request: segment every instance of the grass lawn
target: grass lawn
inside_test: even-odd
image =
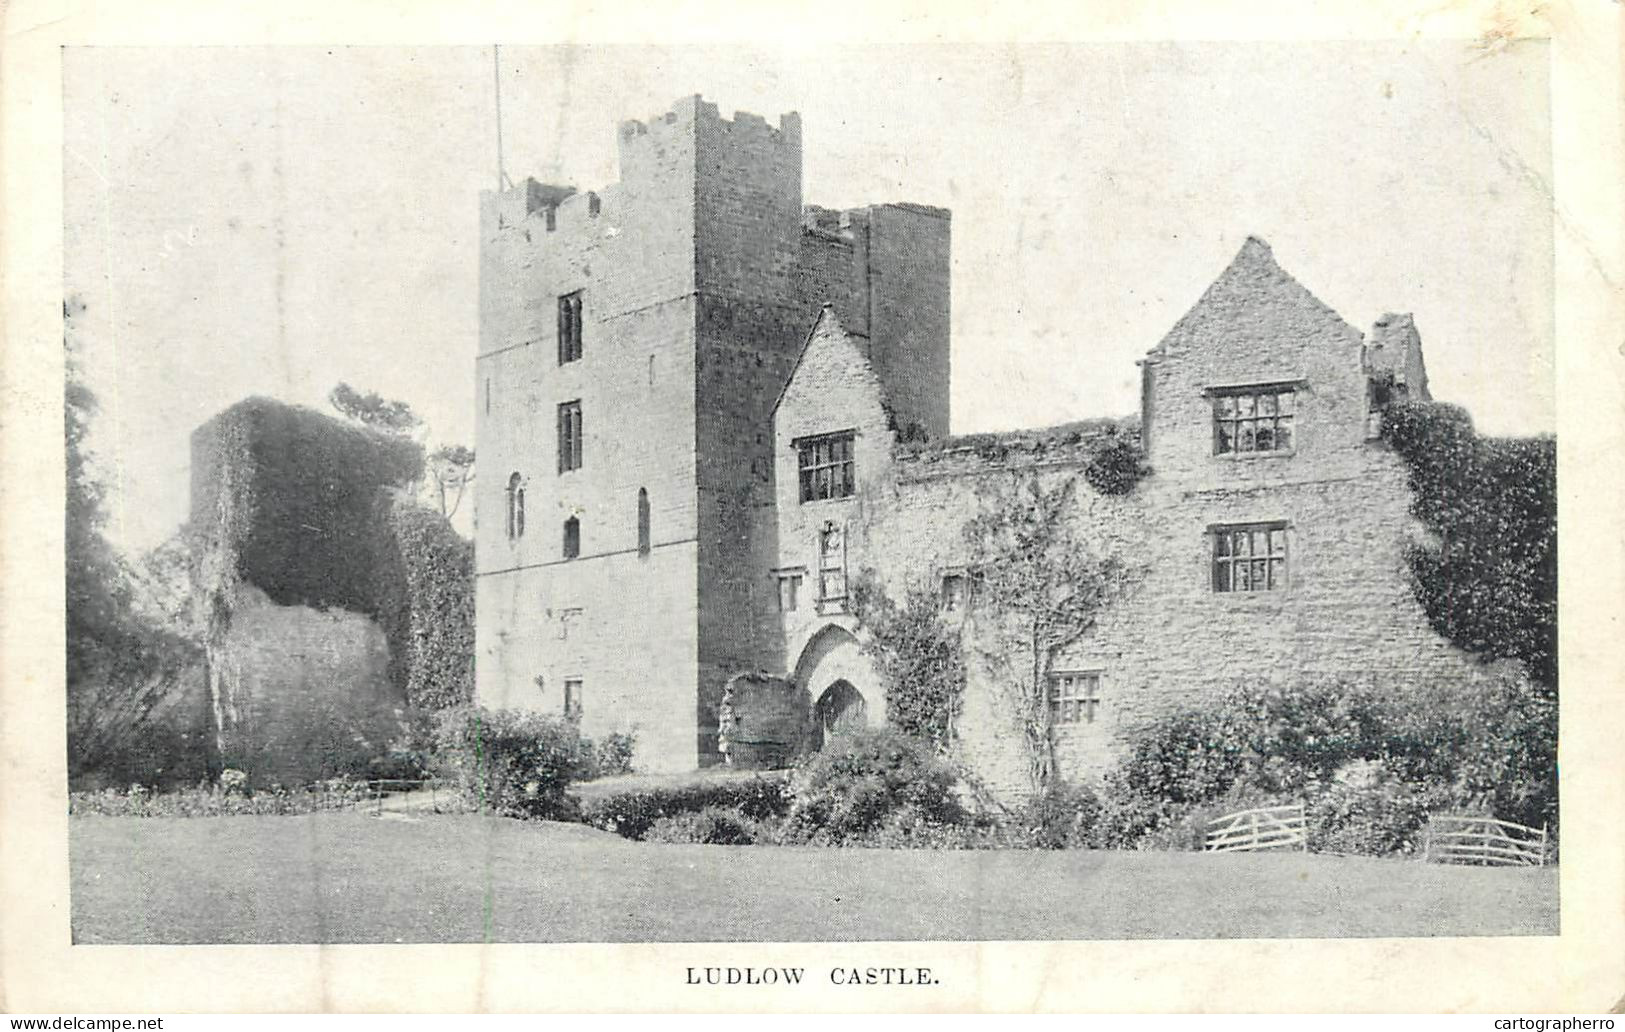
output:
[[[1120,852],[945,852],[659,845],[633,842],[580,826],[454,815],[328,813],[319,815],[180,819],[77,817],[71,821],[72,923],[76,943],[245,943],[983,940],[1557,934],[1557,869],[1481,869],[1299,854],[1218,855]]]

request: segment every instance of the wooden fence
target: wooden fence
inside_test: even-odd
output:
[[[1231,813],[1210,821],[1206,835],[1205,850],[1213,852],[1250,851],[1284,848],[1308,849],[1305,814],[1302,803],[1282,806],[1264,807]]]
[[[438,778],[426,779],[370,779],[365,783],[367,788],[367,797],[365,801],[357,804],[357,808],[364,809],[370,807],[375,815],[381,814],[384,808],[384,801],[388,797],[426,789],[430,791],[430,809],[438,810],[440,792],[450,789],[448,782]]]
[[[1423,861],[1444,863],[1512,866],[1545,866],[1550,851],[1546,827],[1537,829],[1510,822],[1479,816],[1435,815],[1429,820],[1424,837]]]

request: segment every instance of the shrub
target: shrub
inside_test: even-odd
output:
[[[931,824],[958,824],[965,816],[955,796],[956,776],[951,768],[932,754],[929,745],[894,731],[884,729],[863,731],[831,740],[822,751],[803,759],[791,773],[790,788],[794,800],[781,835],[782,841],[837,845],[878,828],[899,811],[910,810]]]
[[[686,812],[661,818],[653,823],[643,837],[647,841],[678,844],[749,845],[756,841],[757,832],[756,823],[737,808],[711,806],[697,812]]]
[[[1385,754],[1389,767],[1403,780],[1423,787],[1435,808],[1487,813],[1536,828],[1544,824],[1555,830],[1558,822],[1557,735],[1557,700],[1523,675],[1515,664],[1502,664],[1468,685],[1423,686],[1396,711]]]
[[[1556,700],[1512,663],[1504,663],[1464,682],[1417,686],[1402,694],[1381,694],[1366,686],[1337,681],[1291,689],[1271,687],[1236,692],[1207,706],[1172,715],[1147,729],[1105,781],[1091,844],[1115,848],[1193,845],[1204,821],[1227,810],[1300,801],[1307,803],[1312,842],[1330,851],[1372,853],[1408,850],[1428,808],[1487,812],[1506,820],[1555,828],[1557,815]]]
[[[597,741],[594,747],[590,773],[582,779],[587,780],[596,778],[618,776],[633,773],[633,758],[635,750],[635,735],[630,732],[612,732]]]
[[[1400,781],[1379,761],[1355,761],[1337,772],[1333,780],[1312,797],[1306,809],[1309,848],[1314,851],[1377,856],[1413,851],[1418,833],[1427,820],[1427,808],[1414,788]]]
[[[546,819],[570,819],[576,814],[575,803],[565,790],[589,761],[589,748],[574,722],[557,717],[517,711],[456,708],[441,712],[436,729],[436,757],[442,773],[451,778],[479,809],[506,816]]]
[[[436,717],[434,713],[417,710],[397,711],[398,727],[394,738],[388,742],[380,753],[369,760],[366,769],[366,776],[370,779],[410,781],[428,779],[432,774],[436,761]]]
[[[1215,708],[1182,711],[1163,719],[1138,738],[1114,774],[1111,796],[1179,803],[1193,803],[1213,798],[1228,790],[1244,772],[1245,736],[1238,713]]]
[[[1030,803],[1015,819],[1025,835],[1025,843],[1035,848],[1050,849],[1075,848],[1088,845],[1102,810],[1100,799],[1088,786],[1057,782]]]
[[[693,781],[675,785],[637,788],[583,801],[580,805],[581,819],[588,824],[633,839],[643,839],[659,820],[683,814],[693,814],[711,808],[737,811],[750,820],[759,822],[782,816],[789,808],[783,777],[769,774],[751,777],[722,779],[700,777]]]
[[[1017,824],[1001,822],[989,819],[967,819],[960,823],[944,823],[927,815],[914,807],[906,807],[893,813],[878,827],[844,840],[841,845],[853,847],[899,849],[978,850],[1026,848],[1028,844],[1025,830]]]
[[[126,790],[108,789],[97,792],[74,792],[69,795],[69,814],[76,816],[94,815],[103,816],[168,818],[249,815],[282,815],[303,814],[352,808],[365,802],[372,796],[366,783],[341,778],[293,789],[279,787],[250,792],[243,772],[229,770],[223,773],[221,784],[202,783],[190,788],[158,792],[134,784]]]
[[[1137,847],[1148,836],[1169,825],[1189,811],[1192,805],[1145,794],[1130,787],[1121,767],[1108,772],[1099,794],[1100,808],[1087,842],[1093,848],[1125,849]]]
[[[1113,426],[1094,442],[1089,457],[1083,471],[1085,480],[1096,490],[1105,495],[1125,495],[1150,472],[1137,432]]]

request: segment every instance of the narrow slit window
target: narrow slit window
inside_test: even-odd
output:
[[[787,572],[778,574],[778,604],[780,612],[795,612],[799,606],[799,599],[803,576],[801,571],[791,573]]]
[[[580,520],[576,517],[572,516],[564,522],[563,531],[562,553],[564,559],[574,559],[579,557],[581,546]]]
[[[640,557],[647,557],[651,550],[651,513],[648,493],[645,488],[640,488],[638,493],[636,517],[637,525],[637,549]]]
[[[507,535],[510,540],[515,539],[523,534],[524,522],[524,493],[521,474],[516,471],[511,474],[506,489],[507,513],[506,527]]]
[[[562,473],[580,469],[583,464],[583,424],[581,402],[577,400],[560,404],[557,411],[558,429],[558,470]]]
[[[583,355],[582,322],[582,295],[580,291],[558,297],[558,359],[560,365],[580,360]]]

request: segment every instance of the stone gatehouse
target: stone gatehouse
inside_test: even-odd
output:
[[[1189,699],[1244,683],[1347,675],[1391,681],[1468,671],[1473,663],[1432,632],[1413,595],[1402,549],[1414,529],[1403,468],[1377,437],[1376,390],[1428,398],[1420,340],[1410,316],[1385,315],[1364,335],[1289,277],[1263,242],[1251,237],[1199,301],[1143,359],[1139,416],[998,436],[992,449],[949,437],[949,212],[900,202],[837,212],[802,204],[800,118],[724,117],[697,96],[649,121],[619,127],[621,181],[592,193],[527,181],[482,199],[481,326],[478,374],[477,697],[484,705],[579,713],[586,733],[635,730],[641,769],[678,770],[719,762],[718,713],[725,683],[742,672],[774,673],[794,684],[809,708],[809,741],[828,728],[885,721],[885,701],[846,601],[849,578],[870,569],[894,597],[910,586],[940,593],[947,619],[975,619],[966,606],[962,528],[990,489],[1031,476],[1053,481],[1078,475],[1095,434],[1137,435],[1152,472],[1125,495],[1103,495],[1078,481],[1074,521],[1100,551],[1134,559],[1136,582],[1050,670],[1059,758],[1068,777],[1097,773],[1132,729]],[[990,679],[971,672],[961,730],[966,752],[992,787],[1020,791],[1023,749]]]

